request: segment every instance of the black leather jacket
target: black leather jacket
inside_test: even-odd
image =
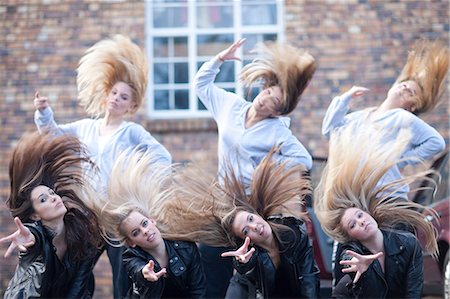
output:
[[[67,253],[61,262],[56,254],[56,250],[52,244],[53,237],[52,233],[39,222],[30,224],[24,224],[28,227],[35,238],[35,244],[26,251],[19,253],[19,263],[4,295],[4,298],[91,298],[94,290],[94,277],[92,272],[96,258],[89,259],[84,261],[75,263],[71,261]]]
[[[154,269],[156,273],[162,269],[156,259],[150,254],[139,247],[129,248],[123,253],[123,261],[128,274],[133,281],[133,285],[129,292],[129,298],[162,298],[165,292],[170,291],[170,297],[193,298],[205,298],[206,288],[206,280],[199,254],[196,244],[191,242],[164,240],[167,252],[169,256],[169,265],[166,269],[169,277],[162,277],[155,282],[151,282],[144,278],[142,274],[142,268],[152,259],[155,264]],[[171,285],[171,290],[165,289],[166,285]]]
[[[319,292],[319,270],[314,260],[312,245],[304,228],[303,222],[295,218],[291,217],[280,218],[272,217],[267,221],[288,226],[293,231],[285,231],[280,234],[281,241],[279,245],[280,253],[280,265],[276,270],[267,251],[255,245],[255,251],[249,261],[244,264],[238,262],[235,258],[233,261],[235,269],[239,272],[232,279],[235,283],[230,284],[230,288],[241,288],[240,284],[246,284],[247,288],[253,288],[265,298],[273,297],[282,298],[296,297],[294,298],[318,298]],[[247,296],[250,298],[256,296],[249,291]],[[229,289],[228,294],[235,294],[239,293]]]
[[[364,273],[356,284],[352,284],[355,272],[350,275],[342,273],[342,266],[338,262],[343,259],[351,259],[351,257],[345,254],[345,250],[351,250],[361,254],[372,254],[360,242],[350,242],[342,245],[340,257],[337,261],[335,267],[335,272],[337,284],[334,293],[334,297],[339,298],[421,298],[423,285],[423,266],[422,251],[419,243],[414,235],[410,233],[402,231],[382,231],[384,239],[385,259],[385,269],[384,274],[378,261],[374,261]]]

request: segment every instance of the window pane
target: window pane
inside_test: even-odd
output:
[[[175,109],[189,109],[189,91],[187,90],[176,90],[175,93]]]
[[[154,63],[154,83],[157,84],[165,84],[169,83],[169,76],[168,78],[169,67],[167,63]]]
[[[154,42],[153,49],[154,57],[168,57],[169,55],[168,42],[168,38],[158,37],[153,39],[153,44]]]
[[[198,35],[197,40],[197,56],[211,56],[215,55],[221,51],[226,48],[234,42],[232,33],[228,34],[218,34]]]
[[[242,4],[242,22],[244,26],[249,25],[273,25],[277,23],[276,4],[269,4],[256,3],[252,4]]]
[[[175,83],[188,83],[189,78],[188,71],[188,63],[176,63],[174,64],[175,72]]]
[[[187,37],[174,37],[174,57],[188,57],[188,41]]]
[[[198,108],[198,110],[205,111],[203,110],[208,110],[206,108],[200,100],[200,99],[197,98]]]
[[[169,92],[166,90],[155,90],[154,109],[157,110],[166,110],[170,109],[169,102]]]
[[[187,4],[181,3],[176,6],[168,7],[160,6],[154,7],[153,12],[153,28],[169,28],[186,27],[188,22],[188,13]]]
[[[206,5],[199,4],[197,8],[197,28],[229,28],[233,26],[233,12],[232,3],[229,4],[219,5],[213,5],[215,4],[210,5],[206,4]]]

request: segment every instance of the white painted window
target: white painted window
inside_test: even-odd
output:
[[[257,42],[268,40],[283,40],[283,0],[224,0],[220,1],[212,0],[180,0],[176,1],[158,0],[146,1],[146,45],[147,53],[150,63],[150,72],[147,97],[147,110],[150,118],[177,118],[210,117],[209,113],[198,99],[191,85],[196,72],[203,62],[209,59],[238,39],[243,38],[247,39],[240,55],[244,58],[242,62],[227,62],[222,65],[221,70],[215,81],[218,86],[240,94],[250,94],[243,91],[236,79],[242,67],[253,59],[249,51]]]

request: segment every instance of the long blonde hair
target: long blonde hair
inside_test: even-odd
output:
[[[442,96],[445,91],[445,81],[448,72],[450,55],[449,48],[440,40],[432,41],[424,39],[420,39],[414,43],[408,56],[407,61],[401,73],[397,78],[396,83],[412,80],[416,82],[421,87],[421,92],[418,97],[414,113],[419,114],[427,112],[431,110],[442,100]]]
[[[316,63],[314,57],[304,50],[296,48],[288,44],[281,44],[273,42],[260,43],[256,46],[254,51],[260,55],[254,61],[243,68],[240,74],[240,79],[247,88],[259,80],[262,80],[265,88],[278,85],[283,92],[282,105],[279,112],[283,115],[288,114],[294,110],[300,100],[301,94],[303,93],[314,74],[316,69]]]
[[[122,223],[134,210],[149,218],[157,220],[161,204],[169,194],[171,166],[157,164],[154,157],[151,154],[137,151],[126,151],[119,156],[114,165],[110,175],[107,198],[103,203],[97,203],[97,209],[102,229],[103,235],[107,241],[113,240],[119,242],[119,245],[124,245],[127,237],[120,228]]]
[[[427,240],[425,248],[436,256],[437,252],[436,231],[431,223],[426,221],[420,211],[425,209],[422,205],[399,198],[393,195],[404,186],[430,172],[423,172],[408,176],[380,187],[376,185],[384,174],[401,160],[401,154],[409,141],[411,133],[406,129],[402,129],[395,140],[385,142],[385,132],[368,126],[366,130],[355,135],[354,132],[359,124],[354,122],[334,132],[331,136],[328,161],[318,186],[315,191],[314,204],[314,210],[325,232],[339,242],[349,242],[350,238],[342,226],[341,221],[343,214],[348,208],[356,207],[370,214],[377,222],[379,227],[383,229],[389,229],[400,223],[407,223],[416,229],[422,230],[425,234]]]
[[[251,195],[247,195],[245,185],[241,183],[232,170],[228,168],[222,184],[211,174],[206,173],[192,165],[177,170],[173,178],[174,183],[172,195],[166,201],[159,220],[169,239],[182,239],[199,242],[213,246],[236,246],[240,240],[233,234],[231,229],[236,213],[240,211],[245,211],[259,215],[266,219],[270,216],[278,215],[278,209],[296,197],[303,203],[304,197],[311,193],[310,180],[306,177],[304,168],[300,165],[287,169],[285,162],[280,164],[273,158],[274,152],[273,150],[259,165],[254,172],[251,184]],[[306,221],[306,214],[293,210],[293,215]],[[270,223],[276,236],[282,227]]]
[[[80,60],[77,71],[78,99],[88,114],[95,116],[99,116],[105,113],[104,104],[105,100],[112,88],[117,82],[121,81],[129,85],[133,92],[132,97],[136,105],[131,112],[134,113],[143,103],[147,86],[148,74],[148,65],[145,53],[134,43],[127,37],[120,35],[116,35],[112,37],[98,42],[88,49],[84,55]]]

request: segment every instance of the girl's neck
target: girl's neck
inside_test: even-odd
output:
[[[168,265],[168,252],[167,254],[165,243],[163,239],[162,241],[157,247],[146,251],[149,253],[157,260],[161,268],[167,267]]]
[[[102,126],[105,127],[117,127],[121,125],[124,121],[124,117],[122,116],[114,116],[108,113],[106,113],[104,118],[102,120]]]
[[[252,127],[254,125],[260,121],[268,117],[258,114],[257,112],[252,105],[247,111],[246,117],[245,120],[245,127],[248,128]]]
[[[376,233],[372,238],[365,240],[361,242],[368,250],[374,254],[379,252],[383,252],[384,254],[384,239],[382,231],[378,229]]]

